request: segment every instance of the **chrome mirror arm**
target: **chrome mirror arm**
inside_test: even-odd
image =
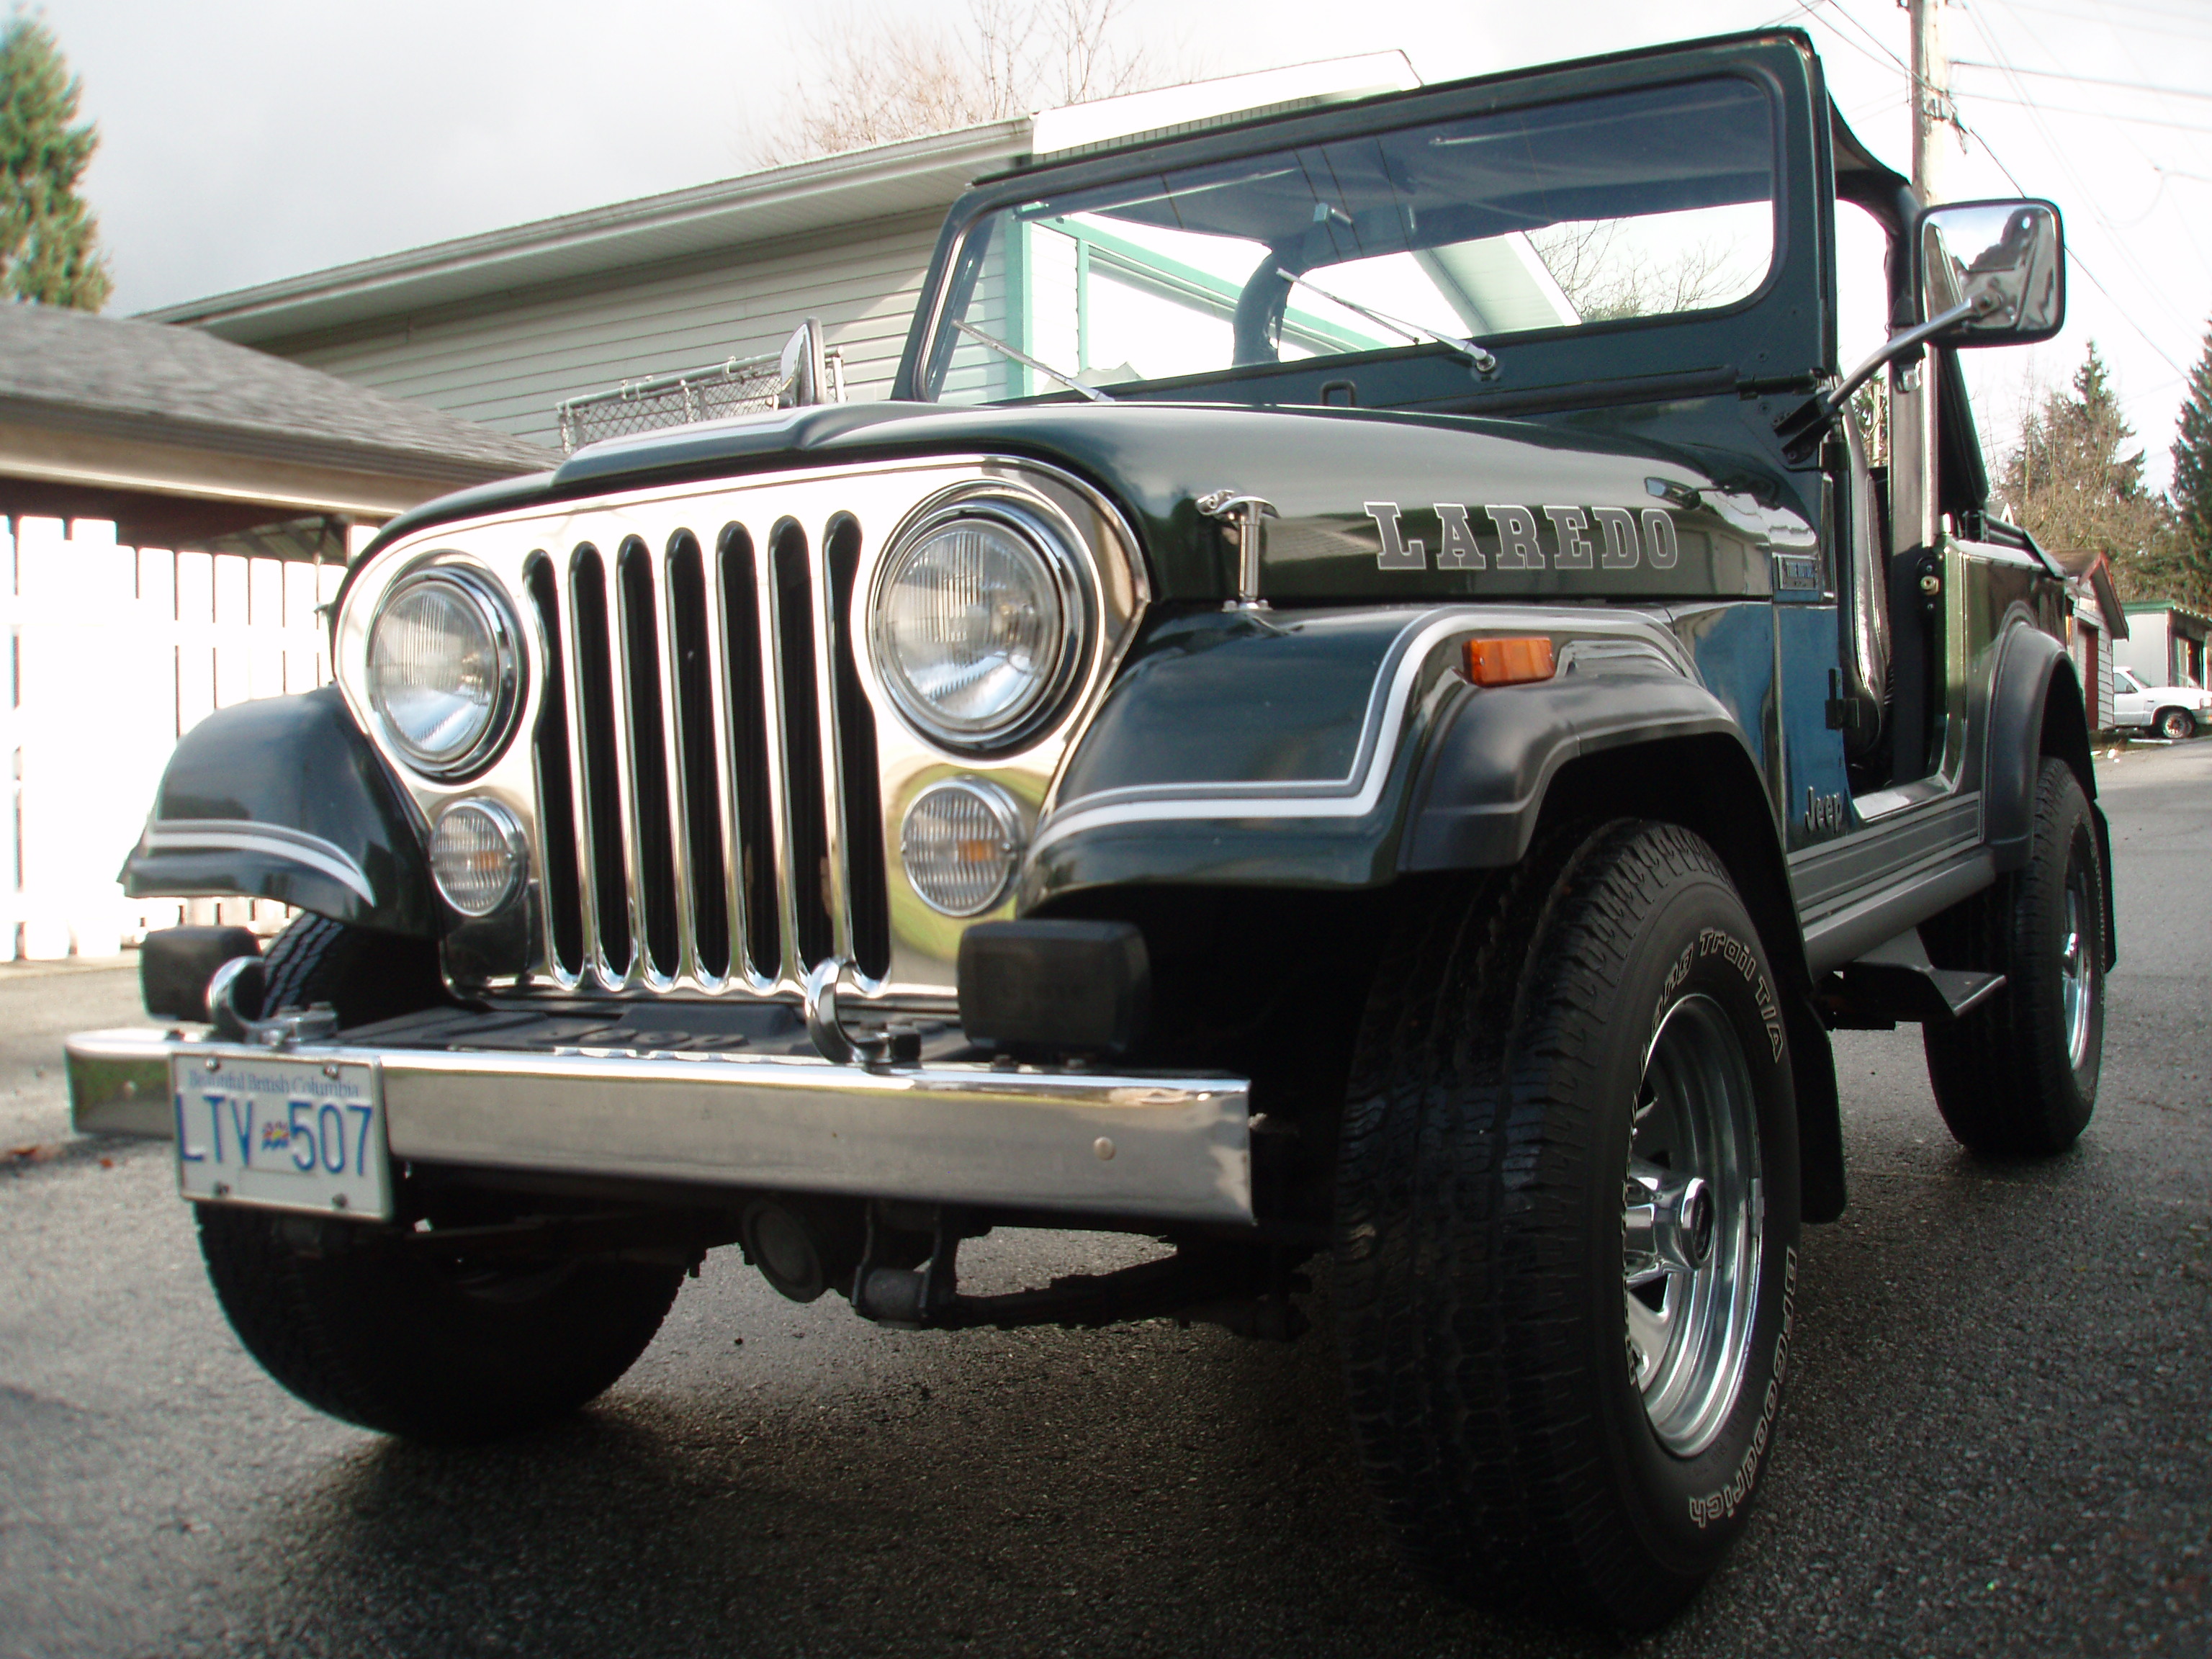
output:
[[[1999,305],[1998,295],[1986,288],[1965,301],[1891,337],[1831,389],[1815,394],[1778,421],[1775,428],[1786,444],[1785,454],[1794,462],[1808,455],[1851,397],[1881,369],[1960,324],[1989,313]]]

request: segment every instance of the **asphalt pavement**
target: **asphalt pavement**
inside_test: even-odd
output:
[[[896,1334],[865,1326],[835,1297],[803,1308],[775,1297],[730,1250],[712,1255],[646,1358],[594,1409],[556,1430],[487,1450],[434,1454],[343,1427],[298,1406],[241,1353],[208,1291],[164,1147],[70,1141],[63,1129],[52,1032],[128,1018],[125,973],[0,976],[0,1124],[44,1154],[12,1158],[0,1200],[0,1656],[526,1655],[535,1659],[634,1655],[1563,1655],[1617,1651],[1600,1637],[1496,1619],[1444,1600],[1401,1570],[1376,1534],[1349,1449],[1322,1285],[1317,1331],[1288,1349],[1158,1322],[1100,1334]],[[2099,1115],[2073,1153],[2045,1164],[1984,1164],[1952,1146],[1929,1101],[1915,1032],[1839,1036],[1853,1199],[1844,1221],[1807,1234],[1791,1397],[1753,1525],[1729,1563],[1677,1623],[1629,1651],[1655,1655],[2212,1653],[2212,741],[2100,767],[2116,845],[2123,961],[2112,982]],[[1126,1256],[1126,1243],[1024,1234],[977,1247],[975,1290]]]

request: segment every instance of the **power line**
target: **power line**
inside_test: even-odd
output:
[[[2021,107],[2047,114],[2060,114],[2094,119],[2107,119],[2129,125],[2154,126],[2181,132],[2212,134],[2212,125],[2179,122],[2163,118],[2124,114],[2109,109],[2093,109],[2045,104],[2027,97],[2008,97],[1996,94],[1976,93],[1968,94],[1982,103]]]
[[[1990,70],[2013,76],[2057,80],[2085,85],[2150,93],[2160,95],[2212,101],[2212,91],[2179,88],[2142,82],[2090,76],[2069,72],[2037,70],[1966,58],[1952,58],[1953,66]]]
[[[1887,65],[1905,75],[1909,85],[1912,79],[1911,67],[1843,6],[1840,0],[1798,0],[1794,12],[1775,21],[1786,21],[1787,16],[1798,15],[1835,27],[1822,12],[1831,13],[1848,23],[1875,47],[1874,52],[1837,31],[1835,39],[1878,64],[1887,58]],[[2111,303],[2121,317],[2162,362],[2185,378],[2186,371],[2136,321],[2130,307],[2123,305],[2080,255],[2078,246],[2067,249],[2069,262]],[[1953,118],[1958,131],[1978,144],[2021,196],[2030,193],[1983,136],[1954,114]],[[2124,258],[2128,253],[2120,238],[2096,205],[2094,198],[2085,191],[2081,193],[2090,204],[2092,214],[2105,228]],[[2014,82],[2023,95],[2016,100],[1998,99],[1986,94],[1973,94],[1986,101],[2019,104],[2039,118],[2045,110]],[[2073,170],[2054,137],[2045,128],[2045,140],[2070,174]],[[1976,14],[1969,14],[1995,55],[2002,57],[2002,52]],[[2055,112],[2086,115],[2105,114],[2109,112],[2066,110]],[[2010,73],[2008,64],[1988,64],[2003,73]],[[2178,127],[2183,124],[2157,122],[2153,125]],[[2136,276],[2148,283],[2148,276],[2137,268]],[[2184,126],[2183,130],[2212,131],[2212,128],[2195,129]],[[2077,191],[2081,181],[2075,178]]]
[[[2098,10],[2115,9],[2172,21],[2203,21],[2204,14],[2200,9],[2172,9],[2134,3],[2130,0],[2101,0]],[[2087,21],[2088,14],[2054,6],[2025,3],[2023,0],[2013,0],[2014,8],[2079,21]]]
[[[2155,293],[2155,286],[2130,255],[2124,240],[2104,214],[2095,196],[2084,188],[2069,158],[2042,119],[2043,112],[2016,80],[2012,83],[2022,94],[2019,101],[2027,108],[2057,161],[2075,183],[2078,193],[2113,242],[2116,251],[2146,287]],[[2180,375],[2187,373],[2135,318],[2133,307],[2123,305],[2081,257],[2077,245],[2066,250],[2070,262],[2112,305],[2124,322],[2159,358]],[[1973,139],[2021,195],[2029,193],[1987,141],[1955,115],[1958,130]],[[2004,71],[2010,72],[2002,47],[1982,21],[1978,9],[1970,12],[1977,29]]]
[[[1869,35],[1881,52],[1881,56],[1836,30],[1836,25],[1820,13],[1826,5],[1863,33],[1867,31],[1839,5],[1831,5],[1830,0],[1798,0],[1791,10],[1760,27],[1772,27],[1801,15],[1811,21],[1826,24],[1836,41],[1883,67],[1893,67],[1910,77],[1910,70],[1878,38]]]
[[[2059,144],[2044,118],[2044,107],[2036,102],[2014,72],[2008,55],[1978,9],[1969,13],[1976,29],[2014,88],[2063,171],[2073,182],[2078,197],[2112,242],[2116,254],[2136,276],[2147,294],[2163,306],[2163,296],[2157,284],[2133,255],[2126,241],[2104,211],[2098,195],[2085,186],[2069,152]],[[2075,252],[2075,263],[2115,307],[2145,343],[2179,373],[2184,371],[2135,318],[2133,307],[2124,307]],[[2023,25],[2022,30],[2040,46],[2043,43]],[[2187,130],[2182,124],[2163,123],[2171,129]],[[1985,152],[1996,159],[1985,140],[1981,140]],[[2009,179],[2013,174],[1999,162]]]

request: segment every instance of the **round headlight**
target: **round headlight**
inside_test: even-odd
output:
[[[1012,801],[998,788],[977,780],[958,780],[933,785],[916,798],[906,814],[901,834],[901,861],[915,891],[933,908],[953,916],[971,916],[988,908],[999,899],[1013,872],[1020,845],[1019,818]]]
[[[878,582],[872,629],[874,659],[887,688],[902,711],[923,735],[954,749],[990,749],[1016,741],[1049,718],[1083,654],[1088,620],[1074,569],[1057,536],[1039,519],[1016,504],[988,501],[962,504],[926,520],[893,545]]]
[[[368,698],[388,738],[416,769],[441,778],[465,773],[484,760],[508,736],[518,683],[517,632],[505,605],[484,580],[465,569],[435,567],[395,583],[371,627],[368,644]]]
[[[441,895],[454,909],[470,917],[486,916],[500,908],[519,884],[526,867],[526,842],[520,823],[503,808],[489,801],[464,801],[448,809],[439,819],[429,842],[429,860],[434,879]]]

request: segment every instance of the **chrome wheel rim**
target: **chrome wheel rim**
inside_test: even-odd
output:
[[[1661,1022],[1649,1049],[1635,1111],[1623,1194],[1624,1301],[1628,1370],[1656,1437],[1675,1455],[1693,1456],[1711,1443],[1735,1407],[1746,1372],[1756,1304],[1764,1219],[1756,1100],[1748,1066],[1735,1026],[1713,999],[1694,994],[1675,1001]]]
[[[2062,1006],[2070,1066],[2078,1071],[2087,1058],[2094,995],[2094,966],[2090,959],[2094,937],[2091,923],[2093,902],[2087,869],[2078,853],[2069,860],[2063,894],[2063,910],[2060,967]]]

